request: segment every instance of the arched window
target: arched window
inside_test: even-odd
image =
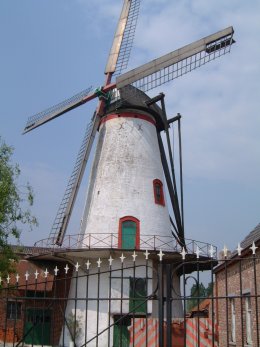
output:
[[[140,223],[138,219],[134,217],[130,216],[122,217],[119,221],[119,238],[118,247],[124,249],[139,249],[140,247]]]
[[[153,182],[154,195],[155,203],[160,205],[165,206],[165,203],[163,190],[163,186],[162,182],[158,179],[154,179]]]

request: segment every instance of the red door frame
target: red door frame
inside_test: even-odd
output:
[[[132,221],[136,223],[136,242],[135,249],[140,249],[140,221],[136,218],[132,216],[126,216],[121,218],[120,217],[119,223],[118,240],[118,248],[122,248],[122,226],[123,222],[128,221]]]

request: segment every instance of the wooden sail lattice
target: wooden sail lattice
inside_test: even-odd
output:
[[[36,123],[38,123],[37,127],[41,125],[42,124],[47,122],[80,105],[81,101],[82,103],[84,102],[84,98],[88,95],[92,89],[91,85],[90,87],[65,100],[65,101],[59,103],[49,108],[30,117],[29,117],[24,129],[24,133],[28,132],[32,128],[34,128]]]
[[[117,75],[121,74],[122,70],[126,69],[128,65],[129,60],[131,51],[133,44],[135,33],[139,12],[140,4],[140,0],[134,0],[131,4],[125,29],[123,36],[121,45],[118,57],[116,66],[115,75]]]
[[[116,84],[118,89],[131,84],[133,86],[144,92],[146,92],[161,85],[179,77],[200,67],[205,64],[230,52],[232,45],[235,41],[233,39],[233,28],[229,27],[221,31],[176,50],[137,68],[123,74],[116,79]]]
[[[73,193],[77,187],[76,186],[79,180],[80,175],[85,154],[91,139],[91,134],[93,130],[94,123],[93,119],[87,126],[82,144],[79,151],[74,168],[69,180],[63,197],[56,216],[49,236],[48,243],[50,245],[55,245],[53,244],[61,245],[64,237],[63,226],[66,218],[67,220],[69,216],[67,211],[68,209],[68,205],[71,199],[72,199]]]

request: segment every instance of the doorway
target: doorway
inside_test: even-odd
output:
[[[24,342],[27,344],[38,345],[50,345],[51,325],[51,310],[37,308],[37,309],[33,308],[29,308],[26,310],[25,325],[24,334],[25,338]]]

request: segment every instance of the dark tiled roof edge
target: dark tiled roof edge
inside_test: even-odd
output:
[[[252,246],[253,242],[255,242],[255,243],[260,240],[260,222],[241,242],[240,246],[244,249],[249,248],[247,247]]]

